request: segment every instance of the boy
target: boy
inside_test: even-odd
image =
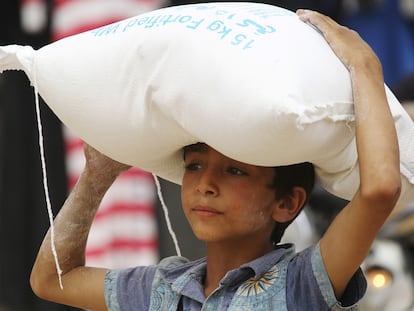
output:
[[[303,21],[311,23],[320,30],[333,50],[349,70],[351,75],[355,107],[357,148],[359,157],[360,187],[354,197],[338,216],[317,245],[296,255],[291,245],[273,245],[271,237],[280,227],[294,219],[306,202],[308,189],[299,182],[290,186],[287,192],[280,192],[277,168],[261,167],[242,163],[226,157],[207,145],[197,144],[184,148],[185,171],[182,184],[182,198],[184,211],[197,237],[205,241],[207,246],[207,258],[192,262],[176,257],[165,259],[156,267],[141,267],[115,271],[84,266],[85,246],[89,229],[101,199],[114,180],[127,166],[114,162],[86,145],[85,152],[87,161],[83,174],[55,220],[56,244],[62,269],[64,289],[60,290],[50,245],[50,234],[45,238],[32,271],[31,282],[34,292],[44,299],[92,310],[345,310],[350,310],[363,295],[366,285],[359,267],[367,254],[377,233],[398,200],[401,186],[399,166],[399,152],[396,132],[386,99],[380,62],[368,45],[354,32],[337,24],[329,18],[315,12],[299,10],[298,14]]]

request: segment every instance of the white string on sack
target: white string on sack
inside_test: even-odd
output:
[[[172,227],[169,215],[168,209],[164,201],[162,193],[160,184],[158,178],[155,174],[152,174],[154,179],[157,190],[158,197],[160,201],[164,214],[165,219],[169,233],[172,239],[178,256],[181,256],[181,252],[176,235]]]
[[[55,234],[53,220],[53,214],[49,195],[48,182],[46,168],[46,164],[44,151],[43,134],[40,111],[39,96],[37,88],[36,77],[34,77],[34,84],[33,82],[35,97],[35,102],[37,122],[39,141],[39,145],[41,161],[43,180],[44,191],[46,199],[47,210],[49,218],[50,226],[50,230],[51,248],[54,258],[59,281],[60,288],[63,290],[62,275],[62,271],[59,264],[58,257],[55,244]]]

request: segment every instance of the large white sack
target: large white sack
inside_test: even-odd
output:
[[[318,178],[325,189],[342,198],[351,199],[359,184],[358,164],[355,143],[352,93],[349,73],[333,53],[321,35],[312,27],[300,21],[294,13],[274,6],[254,3],[208,3],[166,8],[144,14],[55,42],[36,51],[29,47],[11,46],[0,47],[0,71],[10,69],[22,69],[47,103],[60,119],[78,135],[99,150],[116,160],[143,168],[173,182],[180,183],[183,171],[182,146],[198,142],[205,142],[226,155],[241,161],[259,165],[273,166],[309,161],[315,164]],[[403,185],[402,202],[414,202],[414,162],[414,124],[387,87],[387,94],[399,136]]]

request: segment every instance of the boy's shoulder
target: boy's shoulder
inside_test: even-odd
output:
[[[204,275],[206,270],[206,258],[203,258],[191,261],[185,257],[177,256],[165,257],[167,258],[162,259],[156,267],[158,277],[163,279],[169,282],[173,282],[184,275],[192,274]]]

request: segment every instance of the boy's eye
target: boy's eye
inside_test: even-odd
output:
[[[201,165],[198,163],[189,163],[191,164],[187,164],[185,167],[185,169],[191,171],[195,171],[201,168]]]
[[[241,170],[236,167],[230,167],[227,170],[230,174],[234,175],[243,176],[248,174],[245,171]]]

